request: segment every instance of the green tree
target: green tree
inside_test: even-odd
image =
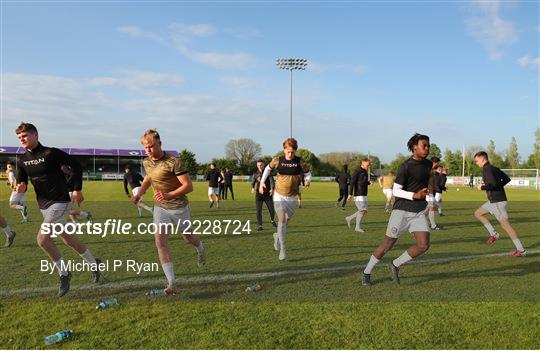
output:
[[[534,145],[533,152],[529,157],[527,164],[527,167],[538,169],[540,169],[540,128],[537,128],[535,132],[535,141]]]
[[[388,168],[394,172],[395,174],[397,171],[397,170],[402,163],[410,157],[405,155],[398,153],[393,161],[389,164]]]
[[[444,156],[444,164],[445,168],[448,168],[449,175],[456,176],[461,176],[462,170],[462,152],[458,150],[455,152],[453,152],[449,149],[445,149]]]
[[[199,166],[196,160],[195,155],[194,153],[186,149],[182,149],[184,150],[181,150],[178,157],[182,162],[183,166],[187,169],[190,175],[194,175],[198,173]]]
[[[486,152],[488,155],[489,160],[491,164],[497,167],[501,168],[503,163],[500,154],[495,151],[495,144],[493,140],[490,140],[490,142],[487,148]]]
[[[465,149],[465,175],[470,175],[472,174],[476,176],[481,174],[481,170],[480,169],[476,164],[474,160],[474,155],[478,152],[483,150],[483,146],[470,146]]]
[[[510,168],[515,169],[520,168],[520,157],[518,151],[518,146],[515,137],[512,137],[512,139],[508,150],[506,156],[506,162]]]
[[[442,156],[440,148],[435,143],[431,143],[433,144],[430,144],[430,150],[428,155],[428,159],[430,159],[433,157],[437,157],[442,160]]]
[[[237,162],[238,171],[244,174],[248,174],[252,170],[253,164],[256,160],[261,154],[261,146],[257,143],[251,139],[245,138],[241,138],[243,139],[231,140],[226,144],[225,149],[225,155],[226,159],[231,159]]]

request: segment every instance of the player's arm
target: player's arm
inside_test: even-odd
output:
[[[500,170],[499,171],[500,174],[499,179],[501,180],[501,184],[503,187],[511,181],[511,180],[506,173]]]
[[[123,183],[125,192],[128,197],[131,197],[128,190],[128,183],[127,174],[125,174],[123,179]]]
[[[256,174],[255,172],[252,177],[251,186],[251,191],[253,194],[256,190],[256,185],[257,181]]]
[[[358,180],[359,174],[358,170],[355,170],[351,178],[350,186],[349,187],[349,191],[348,200],[350,200],[354,194],[354,187]]]
[[[65,152],[57,148],[53,148],[53,155],[57,160],[60,165],[64,165],[70,167],[72,171],[72,175],[70,181],[73,189],[72,194],[72,202],[79,204],[84,201],[84,197],[82,191],[83,179],[82,168],[79,162]]]
[[[136,204],[138,204],[143,195],[145,194],[147,190],[151,185],[151,178],[147,175],[146,175],[143,180],[141,184],[140,189],[137,195],[135,195],[132,197],[132,201]]]
[[[165,200],[169,200],[175,198],[185,195],[193,191],[193,187],[190,175],[187,172],[176,176],[181,185],[174,190],[167,193],[157,191],[154,197],[157,201]]]
[[[28,176],[23,166],[23,162],[19,159],[17,162],[18,166],[17,169],[16,182],[17,184],[15,190],[18,193],[22,193],[26,192],[27,188],[28,180]]]
[[[381,188],[383,187],[382,176],[378,178],[378,182]]]

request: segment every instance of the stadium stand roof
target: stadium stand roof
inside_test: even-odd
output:
[[[146,155],[145,151],[141,149],[109,149],[87,148],[59,148],[62,150],[71,155],[96,156],[114,156],[141,157],[145,157]],[[25,153],[25,149],[21,147],[0,146],[0,154],[13,154],[17,155]],[[167,150],[163,150],[168,154],[173,156],[177,156],[179,155],[177,151]]]

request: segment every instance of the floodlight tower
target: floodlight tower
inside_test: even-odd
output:
[[[293,133],[292,132],[292,106],[293,92],[292,94],[293,88],[293,70],[305,70],[307,65],[307,60],[299,58],[276,58],[276,64],[279,69],[288,70],[290,71],[290,137],[292,138]]]

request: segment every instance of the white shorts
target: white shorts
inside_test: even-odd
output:
[[[393,210],[390,217],[387,228],[386,236],[393,238],[398,238],[402,232],[408,231],[409,233],[416,232],[430,232],[430,231],[425,215],[425,210],[417,213],[400,210]]]
[[[388,200],[390,200],[391,199],[393,194],[392,189],[383,189],[383,192]]]
[[[219,188],[217,187],[209,187],[208,190],[208,195],[215,195],[219,196]]]
[[[498,220],[504,219],[508,219],[507,206],[507,201],[503,201],[492,203],[488,201],[480,207],[486,210],[491,214]]]
[[[426,198],[425,198],[428,204],[428,206],[435,206],[435,196],[431,194],[426,195]]]
[[[26,192],[22,193],[18,193],[14,191],[11,194],[9,201],[10,203],[13,202],[26,202]]]
[[[137,187],[132,189],[132,194],[133,196],[137,196],[138,195],[140,191],[140,187]],[[142,201],[142,197],[141,195],[141,199]]]
[[[284,196],[276,192],[274,192],[273,199],[276,212],[284,212],[286,215],[289,220],[294,214],[295,210],[296,199],[296,196]]]
[[[190,205],[185,206],[177,209],[166,209],[158,206],[154,206],[153,213],[153,223],[157,225],[162,224],[172,224],[176,226],[178,224],[179,229],[178,233],[180,233],[186,229],[191,226],[191,220]]]
[[[435,196],[435,201],[437,202],[441,202],[442,198],[442,193],[436,193]]]
[[[44,219],[42,223],[56,223],[67,224],[67,218],[69,211],[71,208],[71,202],[58,202],[54,203],[46,209],[40,209]]]
[[[368,200],[367,196],[355,196],[354,198],[354,202],[356,206],[359,211],[367,211],[368,209]]]

